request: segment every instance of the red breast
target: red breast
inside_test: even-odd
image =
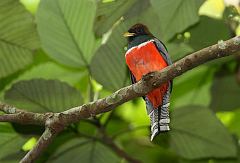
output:
[[[132,48],[127,51],[125,56],[126,60],[126,62],[131,72],[132,72],[138,82],[142,77],[142,76],[150,72],[157,71],[162,69],[168,66],[164,59],[156,47],[152,40],[150,40]],[[168,85],[169,84],[165,84],[160,87],[154,90],[147,94],[147,96],[155,108],[162,104],[162,100],[163,96],[167,89]]]

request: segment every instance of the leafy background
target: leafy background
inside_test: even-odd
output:
[[[24,109],[36,112],[43,112],[50,111],[57,112],[101,98],[122,87],[130,84],[124,57],[127,41],[121,36],[130,26],[138,22],[146,24],[155,36],[162,40],[168,48],[171,58],[175,61],[190,53],[234,36],[240,34],[240,27],[239,6],[232,6],[234,1],[224,0],[94,0],[0,0],[0,100]],[[106,113],[89,120],[82,120],[78,123],[72,125],[59,135],[44,153],[36,162],[98,162],[102,163],[123,162],[123,158],[116,155],[115,151],[102,140],[102,131],[127,153],[131,156],[147,163],[154,162],[170,162],[189,163],[193,162],[206,163],[232,163],[239,162],[240,116],[240,57],[229,57],[202,65],[175,79],[171,102],[171,133],[159,135],[153,142],[149,142],[149,120],[146,114],[144,102],[139,98],[124,104],[111,113]],[[36,126],[25,126],[16,124],[0,123],[0,163],[17,162],[32,148],[43,129]]]

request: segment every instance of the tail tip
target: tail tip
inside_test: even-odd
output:
[[[166,126],[160,126],[160,130],[156,129],[152,132],[150,140],[153,141],[153,140],[159,133],[163,132],[167,132],[171,129],[170,128],[167,124]]]

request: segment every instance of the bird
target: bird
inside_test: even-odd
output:
[[[127,38],[128,42],[128,46],[125,55],[125,59],[130,73],[130,77],[133,84],[139,81],[145,75],[151,72],[158,71],[163,69],[168,66],[172,64],[172,62],[165,45],[151,33],[146,25],[138,23],[131,27],[128,31],[122,35]],[[173,81],[170,80],[159,87],[151,91],[146,95],[142,98],[145,100],[147,113],[150,119],[151,133],[150,140],[152,141],[158,134],[162,132],[166,132],[170,130],[169,124],[170,122],[169,113],[170,101],[170,97],[172,90],[173,85]]]

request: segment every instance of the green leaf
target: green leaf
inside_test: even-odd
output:
[[[240,104],[240,99],[239,101],[240,93],[240,85],[239,85],[234,77],[234,73],[226,69],[228,68],[224,67],[218,71],[215,75],[211,88],[211,93],[212,97],[210,105],[210,109],[211,108],[215,111],[227,111],[239,108]]]
[[[33,57],[32,55],[35,49],[39,48],[39,42],[38,37],[33,19],[30,13],[28,13],[25,9],[20,3],[19,1],[13,0],[1,0],[0,3],[0,78],[4,77],[15,72],[24,68],[32,62]]]
[[[27,140],[28,139],[21,136],[15,132],[14,131],[10,125],[10,124],[5,123],[1,123],[0,126],[0,138],[1,136],[0,143],[0,162],[5,162],[7,163],[12,162],[16,162],[20,161],[16,157],[21,150],[22,147]]]
[[[28,65],[32,63],[33,56],[32,55],[32,51],[28,49],[19,47],[17,46],[11,45],[11,43],[7,43],[2,41],[0,41],[0,78],[4,77],[24,68]]]
[[[93,26],[96,10],[96,4],[95,0],[71,0],[73,1],[65,0],[41,0],[39,8],[37,14],[38,31],[39,31],[42,44],[43,48],[48,54],[52,58],[59,62],[72,67],[78,67],[87,66],[97,47],[100,41],[96,41],[93,31]]]
[[[47,62],[38,65],[27,71],[18,78],[18,80],[27,80],[35,78],[54,79],[58,79],[58,80],[66,82],[72,86],[73,86],[79,83],[79,82],[83,77],[87,75],[87,72],[83,70],[84,71],[79,71],[64,68],[64,67],[52,62]]]
[[[128,77],[127,76],[127,68],[125,64],[124,49],[123,49],[126,44],[126,41],[122,35],[122,34],[125,30],[118,26],[113,32],[107,43],[101,46],[97,51],[95,56],[94,56],[90,65],[91,71],[93,76],[100,84],[104,86],[104,88],[111,90],[116,90],[124,86],[125,82]]]
[[[57,80],[50,80],[36,79],[32,79],[34,80],[25,81],[21,81],[13,85],[11,89],[7,91],[6,90],[5,97],[4,97],[6,102],[16,106],[30,111],[39,112],[60,112],[75,106],[81,105],[83,101],[81,95],[77,90],[65,83]]]
[[[196,50],[198,50],[211,45],[215,44],[220,40],[225,40],[229,38],[230,37],[230,33],[224,21],[222,20],[214,19],[206,16],[202,16],[201,15],[199,24],[196,25],[189,29],[188,32],[190,32],[191,37],[190,37],[189,41],[189,45]]]
[[[190,26],[198,22],[199,20],[198,12],[199,8],[204,1],[202,0],[197,0],[199,1],[193,0],[177,0],[179,1],[173,0],[150,0],[155,11],[158,14],[160,22],[159,23],[161,27],[162,32],[164,33],[163,37],[167,40],[171,39],[174,35],[183,31]]]
[[[98,142],[93,141],[84,139],[76,138],[67,142],[57,149],[55,153],[51,156],[48,162],[55,163],[63,162],[74,163],[78,162],[91,163],[97,162],[100,163],[116,163],[120,162],[120,160],[110,149],[103,145]]]
[[[35,66],[31,69],[28,70],[23,73],[18,77],[7,84],[2,92],[0,92],[0,97],[2,97],[5,91],[9,89],[10,89],[13,84],[22,80],[28,80],[37,78],[50,79],[57,79],[61,81],[65,82],[74,87],[78,87],[81,92],[85,92],[86,88],[86,84],[82,84],[84,83],[81,81],[88,77],[88,74],[86,70],[80,71],[78,69],[78,71],[70,69],[68,69],[58,64],[51,62],[46,62]]]
[[[111,2],[107,2],[99,1],[98,3],[97,10],[96,14],[97,13],[95,20],[94,28],[95,32],[98,36],[100,36],[107,32],[113,25],[115,23],[119,20],[121,16],[123,16],[125,12],[129,10],[136,1],[137,0],[116,0]]]
[[[176,153],[185,158],[189,159],[212,158],[212,157],[216,158],[220,158],[237,157],[237,151],[236,146],[230,134],[223,125],[209,109],[198,106],[187,106],[189,107],[180,108],[175,110],[172,115],[171,129],[170,136],[171,134],[170,146]]]

